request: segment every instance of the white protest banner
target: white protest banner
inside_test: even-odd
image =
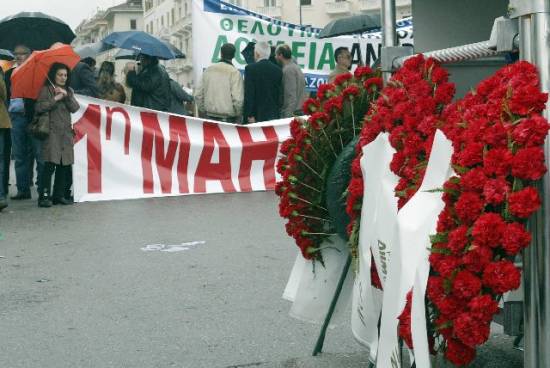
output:
[[[394,194],[393,190],[399,179],[390,169],[390,163],[395,152],[389,142],[389,134],[383,132],[375,140],[363,148],[363,156],[361,160],[361,165],[364,181],[364,190],[359,239],[359,273],[356,278],[353,293],[351,324],[353,334],[358,341],[369,348],[371,361],[375,362],[378,346],[378,323],[382,307],[382,292],[371,285],[371,257],[374,256],[375,263],[383,286],[386,280],[391,253],[397,226],[397,199]]]
[[[451,158],[453,151],[452,144],[439,129],[435,136],[431,153],[425,175],[420,187],[413,197],[402,207],[397,216],[398,237],[394,243],[390,260],[388,276],[384,288],[384,294],[377,365],[381,367],[400,367],[398,333],[398,318],[405,307],[407,294],[413,287],[420,263],[424,271],[422,280],[418,282],[421,288],[413,290],[413,295],[423,301],[429,270],[429,258],[430,235],[435,233],[438,216],[443,209],[444,203],[441,198],[442,194],[431,190],[442,188],[446,180],[452,175]],[[413,328],[426,326],[425,311],[414,307],[412,311]],[[423,335],[424,343],[421,343],[419,333],[415,332],[418,341],[422,348],[422,365],[416,365],[429,368],[429,357],[423,353],[427,353],[427,335]],[[386,226],[381,221],[379,226]],[[415,348],[420,348],[415,342]]]
[[[275,165],[278,155],[279,143],[289,137],[289,125],[291,118],[251,125],[237,125],[208,121],[202,119],[175,115],[79,96],[80,110],[72,116],[75,135],[75,162],[73,171],[75,200],[79,202],[170,196],[201,193],[244,192],[275,189],[276,177]]]
[[[292,24],[261,15],[220,0],[192,0],[192,11],[194,80],[197,85],[204,69],[220,59],[220,49],[223,44],[229,42],[234,44],[237,51],[233,62],[238,69],[243,70],[246,65],[246,61],[241,52],[249,42],[267,41],[274,46],[284,43],[290,46],[294,58],[304,72],[308,89],[315,90],[321,83],[326,83],[330,72],[335,67],[334,52],[336,48],[343,46],[350,48],[353,64],[372,65],[380,55],[381,41],[380,33],[372,33],[366,34],[362,37],[344,36],[333,38],[323,39],[315,38],[320,29]],[[412,18],[397,22],[399,43],[403,45],[412,45]]]

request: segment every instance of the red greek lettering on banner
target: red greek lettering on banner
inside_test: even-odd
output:
[[[190,145],[186,122],[185,118],[178,116],[169,116],[169,140],[167,148],[165,152],[165,139],[160,126],[157,113],[151,112],[141,112],[141,118],[143,126],[143,138],[141,150],[141,155],[143,178],[143,189],[144,193],[153,193],[154,187],[154,182],[152,165],[153,155],[153,145],[155,150],[155,160],[157,171],[159,176],[162,193],[169,194],[172,192],[172,175],[176,154],[179,150],[177,168],[179,188],[179,193],[189,193],[189,188],[187,174]]]
[[[251,136],[250,129],[244,126],[238,126],[237,129],[242,145],[242,152],[239,173],[239,183],[241,191],[245,192],[252,191],[251,178],[251,169],[253,161],[264,161],[263,170],[264,181],[266,190],[274,189],[276,181],[275,172],[275,164],[277,156],[279,143],[277,134],[274,127],[271,126],[261,127],[266,139],[265,141],[253,141]]]
[[[203,137],[204,143],[203,148],[195,174],[194,187],[194,192],[199,193],[206,193],[206,181],[220,181],[224,192],[236,192],[236,189],[232,181],[230,148],[218,124],[203,122]],[[219,163],[212,163],[212,159],[215,146],[217,144],[219,151]]]
[[[106,129],[106,139],[111,141],[112,126],[113,116],[115,113],[119,113],[123,115],[125,122],[124,145],[124,153],[129,156],[129,152],[131,129],[131,122],[130,117],[126,109],[119,107],[111,107],[107,106],[106,109],[107,114]]]
[[[102,193],[102,152],[100,131],[101,127],[101,106],[94,104],[89,104],[84,114],[73,126],[75,134],[74,141],[75,144],[85,137],[87,140],[87,159],[88,181],[88,193]]]

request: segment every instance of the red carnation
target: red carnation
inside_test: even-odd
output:
[[[512,133],[512,136],[515,142],[523,146],[531,147],[541,146],[544,142],[548,134],[548,131],[550,126],[548,122],[544,117],[537,115],[532,115],[531,117],[521,120],[515,127]]]
[[[442,277],[433,276],[428,279],[427,290],[427,294],[430,300],[434,301],[434,302],[439,300],[444,297],[445,297],[444,280]]]
[[[446,296],[446,297],[433,301],[439,310],[441,314],[447,318],[452,319],[458,315],[462,309],[462,302],[457,298],[453,296]]]
[[[511,223],[507,225],[503,235],[502,241],[502,245],[508,255],[513,256],[519,253],[523,249],[529,245],[531,241],[531,235],[525,228],[523,224],[517,223]]]
[[[511,162],[513,157],[511,152],[507,148],[491,149],[485,154],[483,162],[484,162],[484,169],[486,174],[489,175],[506,176],[510,170]]]
[[[503,232],[504,232],[506,225],[503,219],[499,214],[493,213],[485,213],[478,218],[473,225],[472,234],[474,241],[476,245],[493,247],[494,248],[498,246],[501,240]]]
[[[510,211],[514,216],[525,219],[529,218],[533,213],[537,211],[541,204],[540,197],[538,191],[532,187],[528,187],[524,189],[517,192],[511,193],[509,197],[509,205]]]
[[[398,332],[400,337],[404,340],[408,347],[412,349],[413,345],[411,329],[411,317],[412,295],[412,291],[409,291],[407,295],[407,299],[405,307],[401,314],[398,318],[399,322]]]
[[[468,243],[468,226],[460,226],[449,233],[447,247],[455,254],[461,254],[464,249]]]
[[[483,143],[471,143],[466,146],[462,151],[457,154],[455,152],[454,156],[457,155],[455,164],[456,163],[461,166],[466,167],[470,167],[482,162],[483,160]]]
[[[507,181],[503,178],[499,178],[488,180],[485,184],[483,190],[483,194],[487,203],[494,205],[499,205],[505,201],[510,191],[510,187]]]
[[[477,191],[481,192],[483,190],[484,186],[488,179],[481,168],[475,168],[465,173],[461,178],[461,184],[465,191]]]
[[[455,222],[448,208],[447,207],[439,214],[438,219],[437,228],[437,232],[444,232],[448,231],[455,226]]]
[[[460,196],[455,205],[455,209],[458,217],[463,223],[469,224],[473,223],[482,211],[484,207],[484,203],[480,196],[476,193],[470,192],[465,192]]]
[[[445,353],[445,358],[453,364],[457,366],[464,366],[470,363],[474,360],[476,353],[474,349],[465,345],[459,341],[454,339],[452,339],[447,341],[447,347]]]
[[[338,86],[339,86],[350,80],[353,77],[351,73],[343,73],[345,74],[341,74],[336,77],[333,83]]]
[[[511,112],[515,114],[522,115],[526,115],[533,111],[538,112],[544,110],[546,103],[548,97],[546,93],[541,93],[538,86],[528,85],[522,88],[517,88],[513,89],[513,95],[509,102],[509,107]]]
[[[512,262],[505,260],[491,263],[485,268],[483,274],[483,284],[492,289],[494,293],[499,294],[504,294],[504,293],[518,288],[520,285],[521,274],[517,267]]]
[[[307,114],[312,113],[316,111],[320,108],[320,103],[318,100],[311,98],[309,98],[304,102],[303,107],[303,111]]]
[[[325,102],[323,106],[324,110],[330,113],[338,113],[342,111],[343,107],[343,98],[340,94],[340,96],[330,98],[330,99]]]
[[[379,77],[374,77],[366,80],[363,84],[364,87],[369,91],[374,88],[376,88],[376,90],[381,90],[383,86],[383,79]]]
[[[547,170],[545,164],[545,157],[543,149],[539,147],[532,147],[519,150],[515,155],[512,161],[512,175],[517,178],[531,180],[537,180],[541,178]]]
[[[493,257],[493,252],[490,247],[477,246],[473,245],[475,246],[462,257],[462,264],[470,271],[476,273],[482,272],[487,265],[492,261]]]
[[[437,259],[437,262],[433,263],[432,261],[432,266],[441,276],[446,277],[450,277],[453,272],[459,267],[461,263],[459,258],[452,256],[442,256],[440,257],[430,257],[430,260],[434,260]]]
[[[488,340],[490,332],[490,326],[488,322],[483,322],[477,319],[472,315],[468,313],[461,313],[453,322],[453,331],[455,336],[467,346],[473,348],[484,343]]]
[[[359,95],[360,93],[360,92],[359,88],[355,85],[351,85],[347,87],[342,91],[343,98],[352,98]]]
[[[470,313],[480,320],[484,322],[491,322],[494,316],[499,310],[498,304],[491,296],[486,294],[487,295],[481,295],[474,298],[469,302],[468,306],[470,309]]]
[[[453,282],[453,294],[460,299],[470,299],[477,295],[481,290],[482,283],[480,279],[472,274],[471,272],[464,270],[458,273],[455,278]]]
[[[327,98],[327,93],[331,91],[334,91],[335,87],[333,84],[322,84],[318,87],[317,96],[319,99],[323,99]]]
[[[373,69],[368,66],[358,66],[355,70],[354,74],[355,78],[359,78],[358,79],[363,77],[368,76],[373,73]]]

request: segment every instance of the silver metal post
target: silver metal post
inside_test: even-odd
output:
[[[396,19],[396,13],[395,0],[382,0],[381,12],[382,28],[382,53],[385,53],[385,48],[389,47],[393,47],[397,46]],[[389,80],[391,76],[391,72],[383,69],[383,77],[385,81]]]
[[[531,245],[524,253],[524,319],[525,339],[524,368],[550,368],[550,357],[547,350],[550,345],[550,220],[550,176],[548,172],[539,185],[543,202],[541,210],[537,212],[530,224],[530,228],[533,234],[533,240]],[[550,11],[550,0],[531,0],[524,3],[531,11],[522,13],[519,19],[520,57],[537,65],[540,76],[542,90],[547,93],[550,88]],[[545,143],[546,162],[548,166],[550,155],[550,143],[548,138]],[[548,119],[550,115],[548,107],[544,112],[544,116]]]

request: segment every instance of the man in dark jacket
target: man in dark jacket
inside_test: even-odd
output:
[[[259,42],[255,47],[255,58],[256,62],[245,67],[244,117],[245,122],[252,123],[276,119],[280,117],[281,102],[280,100],[282,85],[282,70],[269,60],[271,49],[267,42]]]
[[[139,58],[141,65],[140,71],[136,73],[135,66],[129,65],[126,77],[126,81],[129,87],[132,88],[131,105],[166,112],[170,109],[171,98],[170,79],[167,73],[158,63],[158,58],[142,54]]]
[[[33,183],[33,168],[36,162],[37,179],[40,180],[40,175],[43,165],[43,161],[41,158],[41,149],[42,143],[30,135],[28,131],[28,126],[33,119],[34,115],[34,107],[35,101],[31,99],[11,98],[11,77],[15,67],[6,72],[5,77],[5,81],[7,93],[7,97],[6,101],[12,125],[11,134],[11,152],[15,160],[15,167],[17,194],[10,198],[16,200],[23,200],[31,198],[30,188]],[[17,45],[14,49],[14,54],[16,58],[16,65],[19,66],[31,55],[31,51],[26,45]],[[40,188],[40,181],[37,186]]]
[[[74,91],[77,94],[83,95],[96,98],[99,96],[99,90],[97,85],[97,81],[92,67],[96,62],[91,58],[85,58],[77,64],[71,73],[71,79],[70,86]]]

